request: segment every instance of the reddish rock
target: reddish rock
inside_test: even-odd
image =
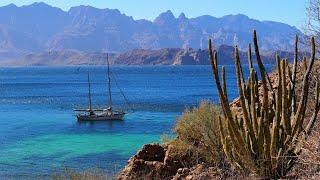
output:
[[[157,144],[146,144],[148,145],[144,145],[144,147],[135,155],[136,159],[142,159],[146,161],[156,161],[163,162],[165,157],[165,152],[164,147],[161,146]]]
[[[195,164],[192,168],[188,168],[184,167],[184,163],[192,166],[192,162],[190,162],[190,157],[187,156],[187,154],[178,154],[174,152],[174,148],[171,146],[162,146],[158,144],[148,144],[143,147],[140,151],[128,161],[128,164],[119,175],[118,178],[120,180],[143,179],[172,179],[176,180],[197,179],[213,179],[217,176],[217,172],[215,168],[206,167],[204,164]]]
[[[143,147],[140,151],[128,161],[128,164],[120,174],[117,178],[121,180],[134,179],[169,179],[176,174],[177,170],[183,166],[180,164],[169,155],[167,146],[162,146],[158,144],[148,144]]]

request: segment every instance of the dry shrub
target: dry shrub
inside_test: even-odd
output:
[[[200,103],[199,107],[191,110],[186,110],[182,116],[178,118],[174,131],[178,137],[170,143],[177,149],[177,153],[185,152],[189,152],[193,156],[195,163],[205,162],[216,165],[220,165],[224,163],[224,157],[219,139],[220,137],[218,126],[218,118],[221,113],[219,108],[205,101]]]

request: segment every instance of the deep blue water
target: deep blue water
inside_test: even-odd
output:
[[[90,72],[93,92],[93,105],[98,106],[103,106],[107,103],[106,67],[36,67],[14,68],[0,68],[0,177],[7,178],[19,178],[50,177],[52,173],[58,172],[66,167],[70,169],[83,170],[91,168],[100,168],[108,172],[113,172],[122,168],[128,159],[144,144],[154,142],[160,142],[160,135],[170,133],[176,118],[188,107],[194,107],[202,100],[206,99],[214,103],[218,103],[218,97],[215,89],[210,67],[206,66],[153,66],[145,67],[133,66],[129,67],[123,66],[117,66],[111,68],[118,85],[129,99],[130,106],[126,106],[118,88],[113,80],[112,92],[115,106],[126,108],[129,113],[123,122],[90,123],[78,124],[74,116],[73,108],[86,108],[88,103],[87,92],[87,73]],[[227,78],[230,99],[237,96],[236,80],[234,76],[234,66],[226,66]],[[133,112],[129,111],[130,107],[134,108]]]

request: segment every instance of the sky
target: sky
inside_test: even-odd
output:
[[[70,9],[70,7],[81,5],[88,5],[99,8],[119,9],[124,14],[131,16],[135,19],[144,19],[153,20],[161,13],[170,10],[177,16],[183,11],[187,17],[195,17],[203,15],[211,15],[217,17],[232,14],[244,14],[254,19],[263,20],[268,20],[281,22],[295,26],[301,29],[306,20],[305,10],[307,5],[308,0],[39,0],[53,6],[58,7],[66,11]],[[0,6],[4,6],[13,3],[18,6],[27,5],[40,1],[28,0],[0,0]]]

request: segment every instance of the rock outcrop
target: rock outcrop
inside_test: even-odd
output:
[[[177,170],[181,167],[181,164],[175,162],[171,159],[169,154],[171,149],[167,146],[164,147],[160,145],[156,144],[147,144],[134,156],[128,161],[128,164],[120,174],[118,177],[119,180],[138,179],[153,179],[151,178],[160,179],[167,178],[174,175]]]
[[[158,144],[148,144],[143,146],[141,150],[129,160],[127,165],[120,173],[118,177],[119,180],[145,179],[173,179],[177,180],[184,179],[212,179],[216,177],[217,173],[216,169],[212,167],[207,167],[203,164],[194,164],[190,162],[190,158],[188,153],[182,154],[176,154],[173,145],[168,145],[162,146]],[[191,166],[191,168],[187,168],[186,165]]]

